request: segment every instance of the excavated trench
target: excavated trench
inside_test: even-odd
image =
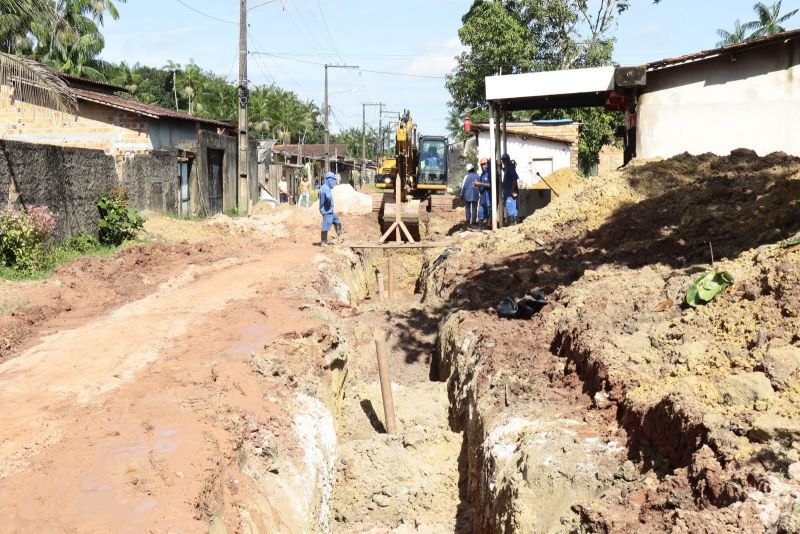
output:
[[[340,281],[331,285],[347,287],[354,311],[338,325],[341,335],[351,340],[343,375],[333,390],[338,401],[336,479],[330,504],[332,532],[573,532],[581,526],[582,510],[575,505],[596,498],[617,499],[648,482],[628,459],[627,437],[610,410],[597,410],[578,375],[565,368],[564,359],[551,352],[553,333],[542,330],[531,338],[529,322],[505,322],[501,331],[486,313],[449,310],[446,303],[422,304],[416,290],[426,284],[420,277],[430,276],[431,270],[420,255],[394,253],[397,293],[391,303],[378,302],[376,270],[386,271],[387,256],[373,252],[351,257]],[[372,334],[379,329],[388,332],[390,370],[399,430],[394,435],[386,433]]]
[[[320,530],[336,532],[452,532],[475,533],[629,531],[644,521],[656,531],[668,531],[661,516],[676,507],[697,510],[690,484],[703,484],[704,470],[679,479],[683,498],[645,504],[668,477],[687,466],[706,441],[702,425],[686,420],[674,405],[643,414],[623,404],[618,389],[624,385],[609,383],[608,373],[579,342],[580,337],[551,324],[550,308],[530,320],[500,320],[492,310],[453,310],[446,299],[420,298],[419,288],[431,288],[437,258],[394,251],[396,294],[390,302],[379,302],[375,271],[387,271],[386,253],[338,253],[330,265],[338,274],[327,279],[329,290],[342,301],[332,325],[340,342],[335,363],[330,364],[330,399],[320,399],[332,408],[336,431],[336,455],[328,465],[332,485],[321,493],[327,520],[319,523]],[[386,432],[375,353],[375,332],[385,332],[398,429],[393,435]],[[724,495],[713,506],[729,504]],[[652,515],[641,511],[652,506]]]

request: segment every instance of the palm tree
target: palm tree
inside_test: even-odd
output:
[[[750,38],[760,38],[777,34],[787,30],[781,25],[797,13],[798,8],[785,14],[781,15],[781,8],[782,0],[777,0],[770,7],[759,1],[753,8],[758,17],[758,20],[749,22],[743,26],[746,31],[754,31]]]
[[[723,29],[718,29],[717,34],[721,39],[716,46],[721,47],[744,42],[750,39],[751,37],[747,35],[747,29],[741,24],[740,20],[737,19],[734,24],[734,32],[729,32]]]
[[[15,96],[32,103],[62,111],[73,111],[77,109],[77,103],[64,82],[52,71],[39,63],[3,50],[0,54],[0,84],[13,86]],[[46,0],[0,0],[0,13],[7,17],[17,17],[17,21],[28,20],[53,21],[57,18],[53,6]],[[26,36],[28,32],[17,27],[16,36]]]

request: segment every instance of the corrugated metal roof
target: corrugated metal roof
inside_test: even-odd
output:
[[[325,154],[325,144],[302,144],[302,153],[303,157],[316,158],[324,158]],[[329,143],[329,155],[334,156],[338,154],[339,157],[345,157],[349,148],[347,144],[341,143]],[[277,144],[271,149],[275,152],[285,152],[293,156],[299,155],[299,145],[295,144],[289,145],[283,144],[279,145]]]
[[[155,119],[172,119],[186,121],[224,128],[236,128],[235,122],[224,121],[200,117],[158,106],[144,103],[113,94],[119,92],[124,92],[125,88],[114,85],[82,78],[62,73],[57,73],[66,83],[76,99],[108,106]]]
[[[670,67],[682,64],[708,59],[732,52],[745,50],[755,48],[782,41],[793,40],[800,37],[800,29],[796,29],[760,39],[735,44],[694,53],[676,57],[664,59],[644,64],[650,70],[656,70]]]
[[[236,124],[226,121],[220,121],[196,116],[137,101],[108,93],[77,88],[71,86],[70,90],[77,99],[92,102],[152,118],[161,119],[167,118],[185,121],[195,122],[225,128],[234,128]]]

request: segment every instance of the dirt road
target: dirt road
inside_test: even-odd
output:
[[[45,333],[28,348],[0,366],[0,497],[0,532],[207,532],[208,522],[201,497],[220,466],[235,449],[233,427],[241,414],[264,419],[280,411],[281,392],[274,392],[276,402],[263,402],[264,394],[247,362],[247,356],[278,336],[314,325],[298,310],[317,249],[309,243],[246,253],[191,266],[187,255],[181,273],[153,286],[153,291],[108,311],[85,317],[74,326]],[[84,294],[88,306],[93,295]]]

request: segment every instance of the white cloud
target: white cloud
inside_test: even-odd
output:
[[[457,37],[441,41],[431,42],[426,45],[424,54],[417,55],[403,71],[406,74],[410,74],[424,76],[443,76],[451,71],[456,64],[455,57],[466,49]]]

